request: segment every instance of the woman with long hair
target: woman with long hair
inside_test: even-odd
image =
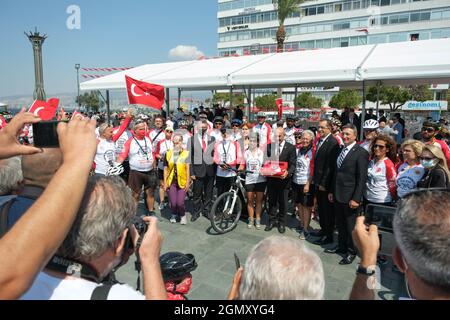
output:
[[[366,190],[364,200],[364,207],[371,203],[385,205],[391,205],[393,201],[397,197],[396,192],[396,177],[397,175],[395,165],[397,162],[396,143],[390,136],[380,135],[374,139],[371,149],[371,160],[368,167],[368,173],[366,185]]]
[[[450,174],[445,156],[443,152],[439,147],[432,145],[426,145],[423,149],[422,153],[420,157],[422,166],[426,169],[425,175],[423,177],[418,183],[417,186],[419,188],[450,188]]]
[[[247,170],[245,183],[245,187],[247,195],[247,208],[249,217],[248,226],[249,230],[255,226],[257,230],[261,230],[261,219],[263,199],[266,188],[266,178],[260,175],[260,171],[265,159],[263,151],[259,147],[260,140],[258,133],[251,133],[249,136],[249,149],[244,152],[244,163],[241,164],[239,170]],[[255,219],[255,212],[256,214],[256,222]]]

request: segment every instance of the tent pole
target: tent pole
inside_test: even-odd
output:
[[[169,88],[166,88],[166,106],[167,112],[166,117],[168,120],[168,118],[170,114],[170,93]]]
[[[182,92],[181,88],[178,88],[178,108],[182,107],[181,106],[181,92]]]
[[[297,106],[295,102],[296,102],[298,95],[298,85],[295,85],[294,106],[294,116],[296,116],[297,112]]]
[[[362,85],[362,105],[361,120],[360,125],[361,123],[360,134],[360,141],[363,141],[364,139],[364,133],[362,129],[365,121],[366,103],[366,90],[365,81],[363,81]]]
[[[248,96],[247,98],[248,102],[246,116],[247,116],[247,120],[250,121],[251,108],[252,102],[252,88],[253,87],[249,86],[248,91]]]
[[[233,90],[233,86],[231,86],[230,89],[229,101],[230,103],[230,110],[232,110],[232,106]]]
[[[380,81],[378,81],[377,84],[377,97],[376,112],[377,119],[379,119],[379,102],[380,86]]]
[[[106,101],[107,117],[107,121],[108,125],[111,125],[111,121],[110,104],[110,97],[109,90],[106,90]]]

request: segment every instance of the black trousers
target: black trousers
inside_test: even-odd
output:
[[[335,224],[335,218],[333,205],[329,202],[328,197],[329,191],[317,191],[317,200],[319,215],[319,220],[321,229],[325,236],[332,238]]]
[[[268,179],[267,188],[268,195],[269,199],[269,222],[275,224],[277,223],[284,226],[286,225],[286,213],[288,202],[288,195],[289,191],[286,187],[289,181],[278,179]],[[277,204],[278,206],[278,214],[277,211]]]
[[[214,176],[206,176],[202,178],[197,177],[193,184],[193,205],[194,215],[200,216],[205,210],[207,214],[211,210],[212,202],[212,198],[214,183]]]
[[[352,254],[356,254],[356,252],[353,241],[352,236],[352,232],[355,226],[357,216],[360,208],[355,209],[351,209],[348,203],[346,204],[335,202],[334,205],[334,209],[336,221],[338,232],[338,246],[340,250],[345,251]]]
[[[216,180],[217,196],[219,196],[224,193],[229,191],[231,187],[232,183],[237,179],[234,177],[224,177],[216,176]]]

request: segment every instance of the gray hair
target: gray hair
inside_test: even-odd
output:
[[[104,131],[111,126],[107,123],[104,123],[100,125],[99,128],[99,134],[100,136],[103,135]]]
[[[272,236],[263,240],[253,248],[246,262],[239,291],[239,298],[243,300],[323,300],[325,284],[324,275],[321,259],[313,251],[308,248],[299,240],[287,237],[277,236]]]
[[[315,134],[310,130],[304,130],[302,133],[302,137],[304,134],[308,134],[311,138],[313,141],[315,137]]]
[[[124,230],[131,225],[133,218],[136,214],[136,203],[132,196],[131,191],[120,177],[91,177],[88,182],[87,188],[76,219],[63,243],[57,252],[62,256],[83,262],[89,262],[99,257],[109,249],[114,249]]]
[[[404,258],[408,265],[421,280],[433,287],[442,289],[447,292],[450,292],[450,210],[450,193],[447,191],[432,190],[407,197],[402,201],[394,218],[393,222],[393,226],[396,242]]]
[[[21,165],[21,157],[13,157],[8,159],[0,160],[0,195],[10,195],[13,191],[17,190],[20,184],[23,180],[23,175]]]

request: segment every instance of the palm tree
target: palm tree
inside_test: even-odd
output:
[[[286,39],[286,31],[284,25],[285,20],[292,14],[300,10],[299,6],[306,0],[273,0],[273,2],[275,9],[278,13],[279,27],[277,31],[276,37],[277,43],[277,52],[283,52],[284,48],[284,43]]]

